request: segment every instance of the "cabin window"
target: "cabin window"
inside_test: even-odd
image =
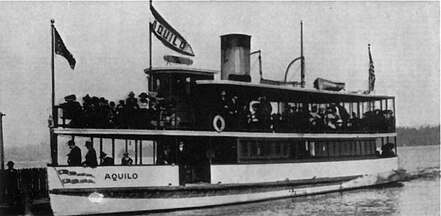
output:
[[[215,164],[236,164],[237,162],[237,140],[235,139],[217,139],[213,141],[212,147],[214,154],[212,158],[212,163]],[[242,154],[244,149],[242,146],[241,150]]]
[[[317,157],[323,157],[327,156],[327,147],[325,142],[311,142],[311,144],[314,143],[316,148],[315,153]]]
[[[259,161],[266,160],[278,160],[282,159],[289,158],[290,152],[290,143],[287,141],[283,141],[269,140],[265,141],[257,140],[240,140],[240,161],[259,160]]]

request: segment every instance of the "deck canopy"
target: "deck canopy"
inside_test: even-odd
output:
[[[336,103],[343,102],[347,103],[354,102],[367,102],[394,99],[394,96],[364,95],[366,94],[347,93],[310,89],[305,89],[286,86],[280,86],[265,84],[259,84],[225,80],[200,80],[196,83],[201,92],[212,92],[212,93],[224,91],[233,94],[245,95],[249,98],[257,98],[261,96],[266,96],[269,100],[277,102],[290,102],[321,103]]]
[[[208,76],[212,76],[215,74],[219,73],[219,71],[203,69],[190,68],[172,67],[153,67],[152,69],[148,68],[144,70],[145,73],[150,75],[157,74],[183,74],[199,75]]]

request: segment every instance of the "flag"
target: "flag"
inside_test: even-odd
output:
[[[55,44],[55,53],[62,56],[66,58],[67,62],[68,61],[71,68],[72,69],[74,69],[76,62],[75,58],[73,56],[67,49],[61,37],[57,31],[55,27],[54,26],[55,38],[54,42]]]
[[[195,56],[193,51],[189,43],[172,27],[168,24],[154,8],[151,4],[150,9],[154,18],[155,19],[153,23],[150,23],[150,31],[153,32],[156,37],[167,47],[181,54],[191,56]]]
[[[369,57],[369,86],[368,91],[371,92],[374,90],[375,84],[375,74],[373,62],[370,50],[370,44],[368,45]]]

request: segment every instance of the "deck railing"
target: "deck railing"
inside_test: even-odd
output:
[[[61,117],[55,116],[54,127],[73,128],[79,128],[128,129],[142,129],[175,130],[192,130],[213,131],[212,119],[208,118],[200,118],[200,115],[189,109],[172,109],[168,110],[162,109],[158,110],[155,117],[146,117],[139,113],[134,113],[132,117],[127,117],[127,120],[121,126],[118,122],[111,119],[104,119],[102,120],[111,122],[103,127],[97,126],[94,124],[90,125],[85,122],[72,126],[69,122],[74,121],[70,118],[65,118],[62,109],[58,107],[61,115],[57,114]],[[230,121],[238,121],[237,119],[233,119],[225,119],[226,123],[225,131],[258,132],[300,133],[346,133],[350,134],[359,133],[389,133],[396,132],[394,122],[387,125],[386,129],[377,128],[373,126],[353,128],[354,127],[348,127],[339,130],[327,128],[316,129],[312,129],[308,126],[297,128],[293,126],[286,126],[287,122],[282,121],[278,122],[279,127],[253,127],[249,125],[241,125],[236,122],[227,122]],[[79,118],[83,120],[85,118]]]

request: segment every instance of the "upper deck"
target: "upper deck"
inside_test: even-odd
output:
[[[298,88],[294,87],[227,80],[214,80],[214,76],[219,71],[184,68],[153,68],[144,70],[148,77],[149,94],[143,93],[136,97],[132,95],[116,107],[109,106],[107,100],[84,101],[82,106],[77,102],[68,101],[60,106],[62,124],[57,120],[55,125],[67,128],[168,130],[195,131],[217,131],[240,132],[236,134],[231,132],[230,136],[247,133],[253,136],[257,133],[321,134],[366,134],[395,133],[395,98],[391,96],[371,95]],[[72,108],[74,102],[76,107]]]

